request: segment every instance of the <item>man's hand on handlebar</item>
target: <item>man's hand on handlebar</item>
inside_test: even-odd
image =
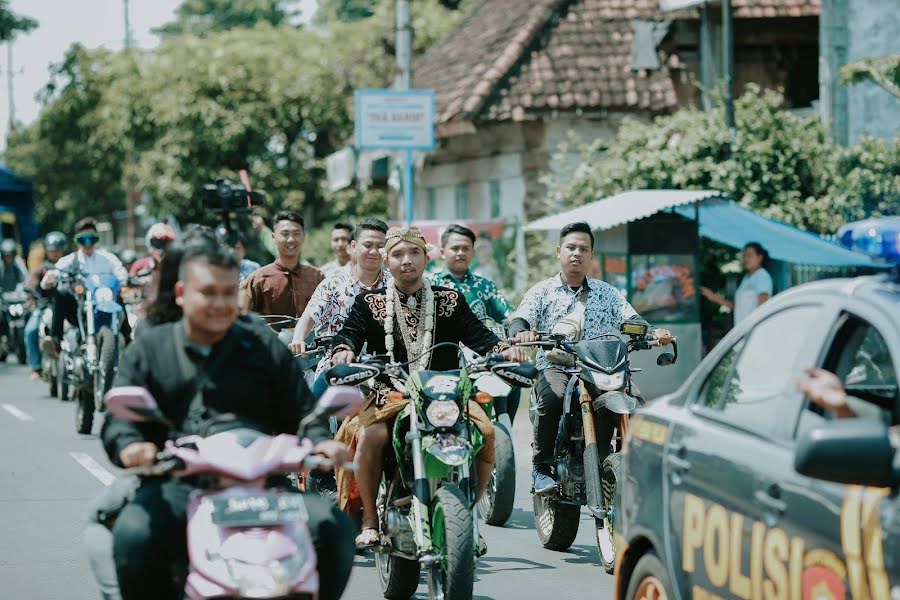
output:
[[[504,358],[510,361],[517,362],[526,362],[530,360],[528,355],[524,349],[516,347],[512,347],[501,352]]]
[[[325,440],[315,445],[313,453],[321,455],[332,461],[335,465],[339,466],[351,459],[349,448],[344,444],[336,440]]]
[[[527,331],[527,330],[519,333],[515,336],[512,339],[513,344],[522,344],[533,343],[538,341],[539,337],[537,333],[533,331]]]
[[[332,355],[331,361],[333,365],[345,364],[349,364],[353,362],[357,358],[354,352],[350,350],[340,350]]]
[[[149,466],[154,464],[159,450],[155,444],[150,442],[132,442],[122,449],[119,456],[122,465],[126,468]]]
[[[301,339],[297,341],[295,337],[295,340],[290,343],[289,346],[290,351],[295,355],[305,355],[307,351],[305,340]]]
[[[665,346],[670,344],[676,339],[669,330],[661,328],[653,330],[651,336],[659,342],[660,346]]]

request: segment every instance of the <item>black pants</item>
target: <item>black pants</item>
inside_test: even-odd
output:
[[[193,488],[184,482],[145,478],[133,499],[119,516],[113,529],[114,554],[117,576],[123,600],[161,600],[181,598],[184,592],[173,585],[173,566],[180,565],[179,579],[183,579],[184,569],[187,565],[186,530],[186,515],[188,496]],[[353,563],[355,550],[355,530],[349,518],[332,503],[318,496],[309,494],[304,499],[309,516],[309,526],[317,553],[321,600],[339,600],[347,583]]]
[[[554,449],[564,404],[563,399],[571,374],[553,367],[543,370],[536,385],[537,399],[537,407],[533,443],[533,465],[549,465],[554,463]],[[600,463],[609,455],[612,437],[618,420],[616,415],[604,408],[598,412],[596,422],[598,451]],[[599,395],[599,390],[588,390],[593,395]],[[578,393],[578,386],[574,393]]]

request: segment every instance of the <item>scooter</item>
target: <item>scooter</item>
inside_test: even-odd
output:
[[[313,455],[311,441],[286,434],[270,436],[248,428],[237,428],[204,437],[193,435],[169,441],[154,465],[126,470],[127,474],[176,477],[202,475],[216,483],[209,488],[198,489],[191,493],[188,506],[187,539],[189,570],[184,586],[185,597],[194,600],[225,597],[235,599],[302,598],[313,600],[318,596],[319,582],[316,556],[307,522],[308,514],[301,494],[265,488],[266,476],[297,471],[308,468],[333,468],[331,461]],[[146,389],[137,387],[112,388],[106,395],[106,403],[111,414],[122,420],[170,424]],[[301,430],[315,421],[352,414],[363,404],[363,395],[353,387],[331,387],[320,399],[314,412],[301,421]]]

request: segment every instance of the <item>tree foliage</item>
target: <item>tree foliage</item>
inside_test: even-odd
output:
[[[845,85],[855,85],[863,82],[870,81],[881,87],[893,96],[900,98],[900,54],[891,54],[883,56],[871,57],[852,62],[846,65],[840,70],[840,82]]]
[[[250,28],[259,23],[267,23],[274,26],[290,23],[299,13],[296,9],[297,0],[184,0],[175,11],[175,20],[164,25],[153,32],[164,37],[170,37],[188,34],[202,36],[238,28]]]
[[[716,189],[743,205],[770,217],[816,232],[832,232],[842,223],[861,214],[885,214],[898,211],[898,182],[896,175],[900,142],[895,142],[892,148],[871,140],[844,151],[830,142],[820,121],[814,117],[799,117],[782,109],[783,99],[779,93],[751,88],[735,103],[737,131],[733,142],[720,110],[705,112],[687,108],[650,122],[626,119],[612,143],[596,142],[588,145],[574,140],[577,160],[561,173],[547,178],[548,194],[547,211],[563,206],[577,206],[627,189]],[[571,155],[572,148],[564,148],[564,154]]]
[[[0,0],[0,41],[8,41],[12,39],[19,33],[26,33],[35,29],[38,25],[38,21],[31,17],[13,12],[9,7],[9,0]]]

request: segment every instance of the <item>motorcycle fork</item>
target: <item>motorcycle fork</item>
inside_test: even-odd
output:
[[[621,452],[624,446],[624,442],[628,430],[629,420],[629,414],[623,414],[619,416],[618,431],[618,441],[616,445],[616,451]]]
[[[579,402],[581,407],[582,423],[584,439],[584,449],[583,460],[586,490],[587,510],[596,518],[602,519],[606,516],[603,506],[601,475],[601,468],[597,443],[596,425],[594,419],[593,400],[583,381],[579,380]]]
[[[411,508],[415,529],[416,542],[420,553],[428,553],[432,551],[431,542],[430,519],[429,509],[430,501],[430,488],[425,472],[424,461],[422,453],[422,438],[418,425],[418,413],[413,400],[411,399],[409,409],[410,429],[406,436],[406,440],[411,446],[413,469],[413,495]]]

